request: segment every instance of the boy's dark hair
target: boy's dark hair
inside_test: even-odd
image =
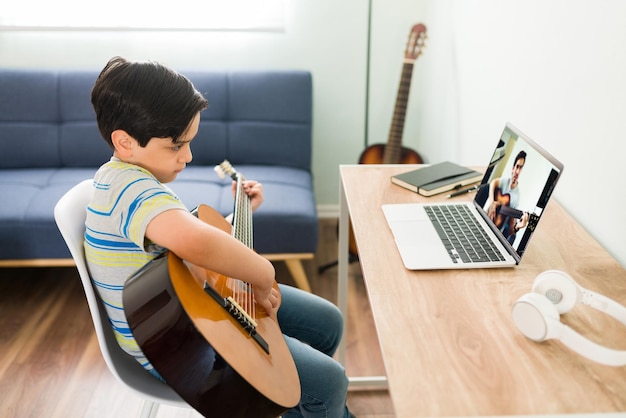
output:
[[[111,135],[113,131],[120,129],[125,131],[144,148],[153,137],[164,138],[171,137],[174,144],[183,135],[196,114],[207,107],[207,101],[186,77],[156,62],[132,62],[120,57],[113,57],[99,74],[91,93],[91,101],[95,111],[100,132],[112,148]]]

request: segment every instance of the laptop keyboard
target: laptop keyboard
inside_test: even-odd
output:
[[[504,259],[466,205],[434,205],[425,207],[426,212],[435,227],[440,238],[452,260],[456,263],[461,262],[467,263],[478,262],[500,261]]]

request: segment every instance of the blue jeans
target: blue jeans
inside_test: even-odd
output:
[[[296,288],[283,285],[279,285],[282,296],[282,302],[278,312],[278,321],[299,373],[301,388],[301,400],[297,406],[283,414],[284,418],[303,417],[345,418],[350,417],[346,402],[348,383],[344,367],[332,358],[343,335],[343,318],[338,308],[327,300]]]

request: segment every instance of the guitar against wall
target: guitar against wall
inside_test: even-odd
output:
[[[408,40],[405,51],[401,76],[396,99],[392,121],[387,143],[370,145],[361,154],[359,160],[359,164],[419,164],[423,162],[421,156],[414,150],[403,146],[402,142],[406,113],[412,78],[414,63],[421,54],[423,49],[426,37],[426,29],[425,25],[420,23],[413,26],[409,34]]]

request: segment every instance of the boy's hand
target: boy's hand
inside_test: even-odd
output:
[[[257,303],[263,307],[268,314],[268,315],[273,316],[277,313],[281,301],[279,292],[273,287],[270,288],[268,293],[265,289],[255,286],[254,289],[254,296]]]
[[[254,212],[262,203],[264,199],[263,190],[262,184],[254,180],[246,180],[243,184],[244,190],[251,199],[251,207]],[[234,196],[236,193],[236,182],[233,182],[232,189]]]

